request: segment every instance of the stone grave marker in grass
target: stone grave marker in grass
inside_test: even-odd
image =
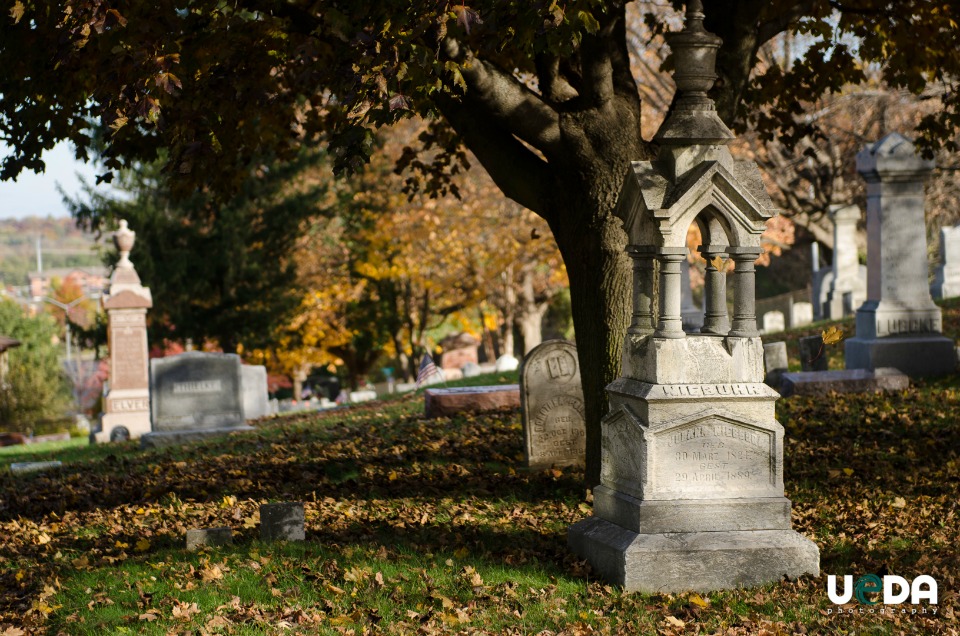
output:
[[[520,386],[522,409],[525,464],[531,468],[548,468],[552,466],[583,465],[585,453],[585,421],[582,389],[576,345],[562,340],[550,340],[537,346],[526,355],[520,373]]]

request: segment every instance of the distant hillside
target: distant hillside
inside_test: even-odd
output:
[[[44,218],[31,217],[23,219],[0,220],[0,281],[5,286],[26,286],[28,273],[37,270],[37,238],[41,238],[42,265],[44,269],[97,265],[102,264],[94,237],[77,229],[72,218]]]

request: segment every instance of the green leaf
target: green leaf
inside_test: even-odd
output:
[[[589,12],[583,11],[579,11],[578,16],[581,22],[588,33],[593,34],[597,33],[600,28],[600,24]]]

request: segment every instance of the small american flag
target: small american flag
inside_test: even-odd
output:
[[[422,383],[433,374],[440,373],[431,357],[429,353],[425,353],[422,358],[416,380],[416,388],[419,388]]]

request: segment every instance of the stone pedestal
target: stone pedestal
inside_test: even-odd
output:
[[[778,393],[763,383],[763,347],[759,338],[695,338],[661,341],[650,337],[628,337],[626,356],[636,360],[608,389],[611,411],[603,423],[601,485],[594,490],[594,516],[569,529],[570,548],[593,564],[604,577],[630,590],[648,592],[706,591],[758,584],[820,571],[817,545],[790,529],[790,501],[783,496],[783,430],[773,414]]]
[[[90,434],[94,442],[119,441],[138,438],[151,431],[146,312],[152,305],[152,297],[149,289],[143,286],[129,258],[136,234],[128,229],[126,221],[120,221],[120,229],[113,235],[121,256],[111,276],[109,289],[101,300],[108,317],[108,347],[110,358],[109,389],[104,398],[104,411],[100,419],[100,431]]]
[[[957,366],[954,342],[942,336],[942,312],[932,300],[927,283],[927,265],[924,217],[924,180],[934,167],[933,161],[920,158],[911,142],[895,132],[866,148],[857,155],[857,169],[867,183],[868,281],[868,298],[856,312],[856,337],[845,341],[846,365],[847,369],[894,367],[913,377],[939,375],[952,372]]]

